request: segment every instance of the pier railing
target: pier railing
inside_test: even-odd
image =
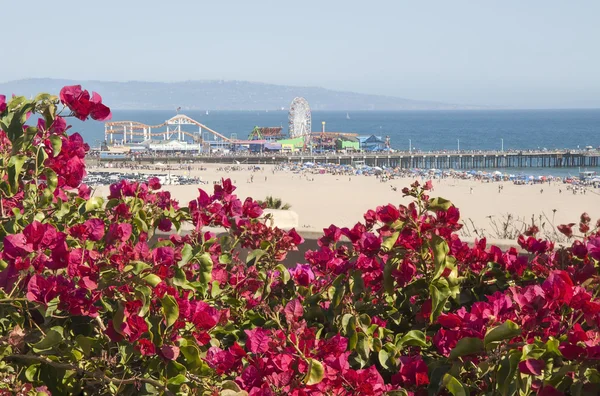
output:
[[[571,167],[597,167],[600,163],[600,150],[559,150],[545,151],[523,150],[512,150],[510,151],[450,151],[428,152],[404,151],[369,153],[324,153],[320,154],[300,153],[260,153],[252,154],[245,152],[241,153],[213,154],[200,153],[196,154],[185,154],[171,153],[133,154],[129,159],[137,162],[152,163],[160,162],[165,163],[200,162],[257,164],[297,162],[330,163],[345,165],[353,165],[360,163],[371,166],[381,166],[398,167],[406,169],[414,168],[431,169],[480,169],[538,167],[550,168]],[[101,161],[116,161],[111,159],[101,159]]]

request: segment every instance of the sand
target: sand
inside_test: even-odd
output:
[[[174,197],[184,204],[195,198],[199,187],[212,192],[212,182],[223,177],[230,178],[237,187],[236,194],[243,199],[248,196],[262,200],[268,195],[281,198],[299,215],[299,230],[319,231],[333,223],[341,227],[354,225],[368,209],[375,209],[378,205],[408,203],[410,199],[402,197],[401,189],[415,180],[410,178],[396,179],[384,182],[373,176],[342,176],[326,174],[309,174],[310,181],[300,174],[280,171],[273,173],[273,165],[262,166],[263,170],[254,172],[247,170],[224,172],[216,169],[228,165],[206,164],[207,171],[192,170],[190,176],[199,176],[210,184],[196,186],[166,185],[165,189],[171,191]],[[586,210],[595,222],[600,216],[600,194],[590,187],[585,194],[579,193],[575,195],[566,189],[566,184],[554,182],[542,185],[515,185],[511,182],[500,182],[484,183],[472,180],[444,179],[434,181],[434,189],[430,196],[440,196],[450,200],[460,209],[462,221],[466,223],[462,236],[476,236],[472,228],[482,229],[485,236],[495,239],[513,238],[505,233],[496,231],[493,222],[500,228],[504,218],[510,213],[515,220],[509,231],[516,226],[522,228],[524,222],[531,222],[532,215],[550,231],[553,225],[578,221],[580,214]],[[96,195],[107,196],[109,186],[101,186],[96,189]],[[171,171],[172,174],[190,174],[186,171]],[[498,192],[500,184],[504,188]],[[250,182],[251,175],[255,181]],[[393,192],[392,186],[398,190]],[[159,171],[146,171],[154,173]]]

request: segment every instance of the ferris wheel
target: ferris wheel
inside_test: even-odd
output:
[[[295,138],[303,136],[305,137],[305,143],[307,143],[311,132],[311,111],[308,102],[302,97],[297,97],[291,102],[289,113],[289,134],[290,138]]]

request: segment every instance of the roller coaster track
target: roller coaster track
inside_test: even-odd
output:
[[[209,132],[215,136],[229,143],[234,143],[239,140],[233,140],[217,132],[203,124],[185,115],[178,115],[160,124],[154,125],[149,125],[135,121],[115,121],[105,123],[105,133],[118,135],[126,133],[127,134],[137,136],[163,136],[167,133],[171,134],[176,133],[180,133],[195,139],[198,137],[192,133],[183,131],[173,131],[149,132],[154,129],[158,129],[164,127],[169,127],[181,125],[194,125]],[[144,132],[146,129],[148,132]]]
[[[111,135],[140,136],[145,138],[158,137],[163,137],[167,135],[179,134],[191,137],[195,142],[200,135],[178,129],[169,131],[169,127],[175,127],[183,125],[194,125],[212,134],[215,138],[219,138],[225,142],[235,144],[263,143],[267,140],[249,140],[231,139],[199,122],[183,114],[180,114],[160,124],[154,125],[150,125],[135,121],[113,121],[105,123],[105,136]],[[354,137],[358,135],[354,133],[328,132],[314,132],[310,134],[313,138],[325,137],[330,138],[342,136]],[[151,131],[165,127],[168,129],[156,133]]]

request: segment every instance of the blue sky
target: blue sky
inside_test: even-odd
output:
[[[527,0],[481,1],[451,0],[373,1],[303,0],[292,1],[202,0],[105,0],[100,2],[31,0],[27,2],[0,0],[3,40],[0,68],[0,81],[34,77],[112,80],[176,81],[194,79],[246,80],[280,84],[321,86],[326,88],[463,104],[533,107],[555,107],[600,106],[600,22],[600,0]]]

